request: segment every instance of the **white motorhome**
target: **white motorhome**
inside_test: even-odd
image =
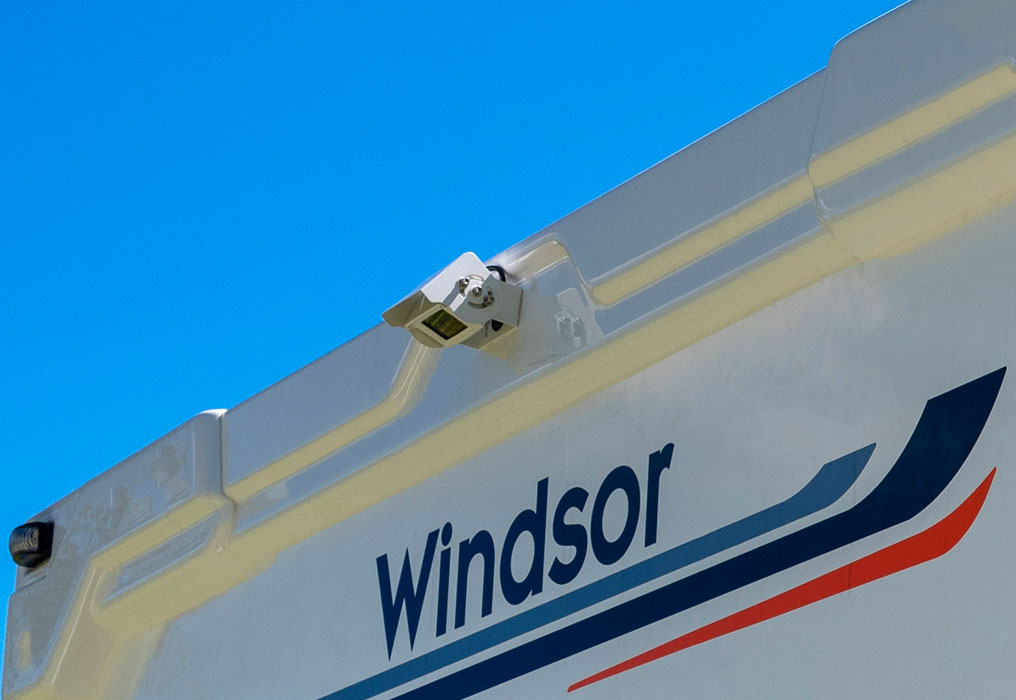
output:
[[[466,254],[390,311],[383,323],[233,408],[202,413],[15,529],[10,548],[20,564],[9,607],[3,675],[3,700],[358,700],[400,698],[1011,698],[1015,689],[1016,608],[1010,602],[1016,563],[1016,390],[1006,370],[1016,355],[1016,6],[1010,0],[914,0],[838,42],[825,69],[487,262]]]

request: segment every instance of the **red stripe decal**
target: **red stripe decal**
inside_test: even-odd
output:
[[[981,509],[995,474],[994,468],[973,493],[958,507],[942,520],[924,531],[748,608],[681,636],[579,681],[568,688],[569,692],[632,669],[671,654],[767,620],[941,556],[947,552],[964,536]]]

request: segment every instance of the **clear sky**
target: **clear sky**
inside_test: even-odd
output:
[[[835,40],[898,4],[890,0],[680,3],[284,2],[93,2],[7,2],[0,9],[0,468],[0,527],[3,533],[201,410],[228,408],[377,323],[383,310],[466,249],[488,258],[824,66]],[[12,590],[15,566],[5,567],[0,591]]]

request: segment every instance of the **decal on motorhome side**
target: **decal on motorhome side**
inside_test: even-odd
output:
[[[466,624],[468,584],[471,563],[478,558],[482,565],[482,596],[480,618],[491,614],[495,587],[510,606],[518,605],[543,591],[545,550],[548,536],[548,477],[536,483],[536,506],[517,513],[498,547],[490,531],[483,529],[458,543],[454,604],[454,626],[457,630]],[[590,492],[580,487],[572,487],[561,495],[553,511],[551,534],[555,543],[574,552],[564,559],[555,557],[545,575],[556,585],[566,585],[578,576],[590,552],[602,565],[612,565],[621,559],[633,542],[640,519],[641,505],[640,482],[635,470],[622,464],[609,472],[600,485],[593,500],[587,528],[584,523],[565,521],[571,510],[581,514],[589,502]],[[432,587],[432,572],[439,532],[442,549],[439,556],[437,591],[437,614],[434,634],[439,637],[447,632],[451,583],[452,523],[428,533],[415,582],[409,548],[406,549],[394,591],[388,557],[385,553],[376,559],[382,614],[389,658],[392,652],[400,620],[405,617],[410,649],[414,645],[424,600]],[[646,548],[656,543],[660,479],[664,471],[670,467],[674,445],[668,444],[648,458],[644,534],[644,544]],[[626,513],[622,532],[611,541],[604,532],[603,518],[608,500],[616,491],[624,494]],[[513,552],[525,534],[532,542],[531,560],[522,579],[517,580],[512,570]],[[495,586],[495,569],[499,585]]]
[[[929,506],[951,481],[970,453],[986,423],[1003,380],[1005,367],[929,400],[897,461],[868,496],[844,511],[435,679],[395,697],[462,699],[546,666],[905,522]],[[320,700],[366,699],[470,657],[823,508],[839,498],[854,481],[872,453],[874,444],[825,465],[802,490],[786,501],[610,575],[333,693]],[[971,526],[990,487],[993,471],[961,506],[934,527],[691,633],[574,683],[569,691],[945,554]],[[408,550],[401,574],[410,574],[408,585],[400,578],[396,591],[402,589],[402,608],[389,580],[386,637],[391,652],[393,637],[391,617],[394,613],[396,630],[405,606],[418,596],[421,607],[429,577],[421,570],[414,585],[408,565]],[[546,534],[546,479],[537,484],[537,508],[519,513],[505,537],[507,547],[514,529]],[[628,498],[628,520],[638,519],[639,478],[632,472],[609,482],[610,475],[599,488],[607,496],[621,488]],[[592,542],[593,554],[602,562],[618,560],[635,537],[629,524],[606,551]],[[504,591],[505,566],[501,570],[502,595],[510,602],[511,582],[527,592],[522,599],[542,591],[542,563],[524,585],[512,579]],[[670,463],[671,444],[650,456],[647,493]],[[655,542],[655,513],[647,506],[645,546]],[[439,616],[434,629],[441,630],[441,596],[449,596],[448,584],[438,583]],[[484,563],[484,590],[493,588],[492,566]],[[383,607],[385,605],[382,556],[377,559]],[[450,564],[439,562],[439,578],[448,583]],[[566,501],[564,493],[554,514],[585,498]],[[427,536],[432,562],[438,531]],[[595,503],[588,538],[597,536]],[[419,612],[406,621],[412,639]],[[581,546],[566,567],[580,561]]]

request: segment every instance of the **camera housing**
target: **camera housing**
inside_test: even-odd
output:
[[[496,269],[490,269],[473,252],[466,252],[401,301],[381,315],[390,326],[406,328],[417,341],[429,347],[442,348],[460,344],[480,348],[516,328],[519,324],[522,290],[502,279]]]

